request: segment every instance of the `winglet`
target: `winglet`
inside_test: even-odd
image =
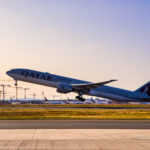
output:
[[[107,84],[111,82],[117,81],[119,80],[114,79],[112,80],[111,80],[103,82],[103,84]]]

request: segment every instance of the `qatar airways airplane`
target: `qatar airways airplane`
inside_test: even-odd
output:
[[[21,81],[33,83],[46,86],[52,87],[57,89],[57,92],[66,94],[67,93],[73,92],[78,93],[78,96],[76,96],[76,99],[83,101],[86,100],[81,96],[86,95],[87,95],[105,98],[118,101],[133,102],[150,102],[150,82],[149,82],[135,91],[130,91],[118,88],[107,86],[105,85],[112,82],[117,80],[111,80],[102,82],[94,83],[86,81],[70,78],[56,75],[45,72],[46,73],[43,72],[35,71],[27,69],[12,69],[12,70],[5,72],[16,81],[16,85],[17,85],[17,81]]]

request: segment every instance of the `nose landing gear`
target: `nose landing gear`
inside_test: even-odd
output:
[[[15,81],[15,85],[17,88],[18,84],[18,81],[16,79]]]

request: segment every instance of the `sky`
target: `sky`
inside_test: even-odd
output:
[[[150,22],[150,0],[70,0],[0,0],[0,66],[0,80],[11,79],[4,73],[8,70],[14,68],[24,68],[31,69],[76,78],[93,82],[99,82],[112,79],[118,79],[118,81],[109,85],[126,89],[134,90],[148,81],[150,81]],[[41,92],[44,91],[46,96],[50,98],[53,95],[57,95],[56,90],[51,88],[27,83],[19,82],[19,86],[24,87],[29,87],[28,95],[34,93],[39,97],[41,96]],[[12,88],[7,90],[7,97],[13,96],[16,90]],[[4,82],[0,81],[1,83],[10,84],[13,86],[14,82]],[[23,97],[23,90],[20,90],[20,97]],[[70,94],[66,95],[62,97],[75,96]]]

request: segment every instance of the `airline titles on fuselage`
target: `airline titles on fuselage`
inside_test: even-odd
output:
[[[68,83],[72,81],[70,80],[69,79],[57,76],[50,75],[49,73],[45,73],[35,72],[22,71],[21,74],[23,76],[27,78],[27,77],[31,77],[31,78],[44,80],[48,81],[59,82],[65,82],[66,83],[67,82]]]

